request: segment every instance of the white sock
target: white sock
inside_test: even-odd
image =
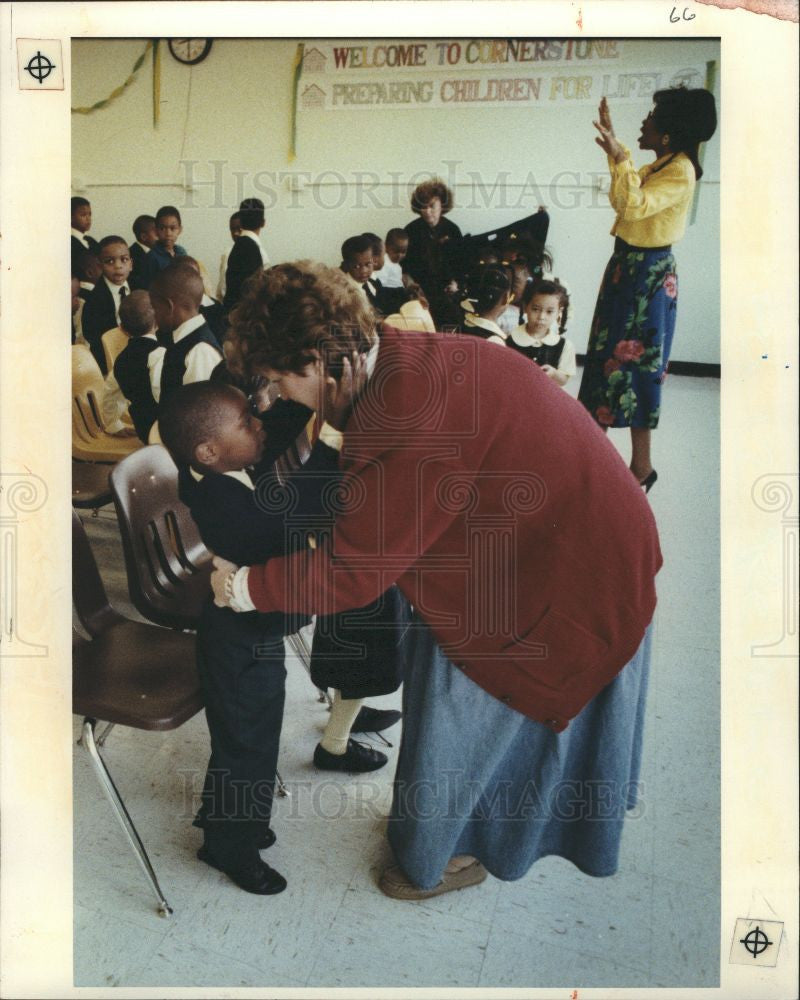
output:
[[[320,742],[323,749],[334,755],[340,756],[345,754],[350,735],[350,731],[364,699],[342,699],[339,689],[334,691],[329,720],[322,738]]]

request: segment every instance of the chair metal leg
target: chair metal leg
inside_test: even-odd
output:
[[[140,863],[157,898],[159,914],[165,917],[173,913],[162,892],[146,851],[120,795],[116,788],[106,765],[97,748],[94,732],[96,720],[85,717],[83,724],[82,744],[87,751],[104,792],[109,800],[135,854]]]
[[[281,776],[279,771],[276,770],[276,776],[277,792],[278,796],[283,797],[288,797],[290,794]]]
[[[97,747],[99,748],[104,746],[108,736],[115,727],[115,723],[108,723],[100,735],[95,741]]]
[[[311,674],[311,650],[305,637],[301,631],[287,637],[291,648],[306,670],[310,678]],[[317,688],[319,695],[317,699],[319,703],[326,703],[329,709],[332,704],[332,700],[327,690]]]

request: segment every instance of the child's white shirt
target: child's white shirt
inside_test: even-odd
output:
[[[372,278],[379,280],[384,287],[391,288],[398,288],[403,286],[401,265],[392,261],[386,256],[382,267],[379,271],[373,272]]]

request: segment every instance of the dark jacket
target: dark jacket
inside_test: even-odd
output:
[[[261,252],[255,241],[248,236],[240,236],[236,241],[230,252],[226,269],[224,305],[228,312],[238,303],[241,297],[244,283],[251,275],[261,270],[263,266]]]

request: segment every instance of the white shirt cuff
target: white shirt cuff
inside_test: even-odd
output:
[[[239,612],[254,611],[256,609],[249,595],[248,582],[249,567],[242,567],[238,569],[233,578],[232,585],[232,593],[231,608],[235,611]]]

